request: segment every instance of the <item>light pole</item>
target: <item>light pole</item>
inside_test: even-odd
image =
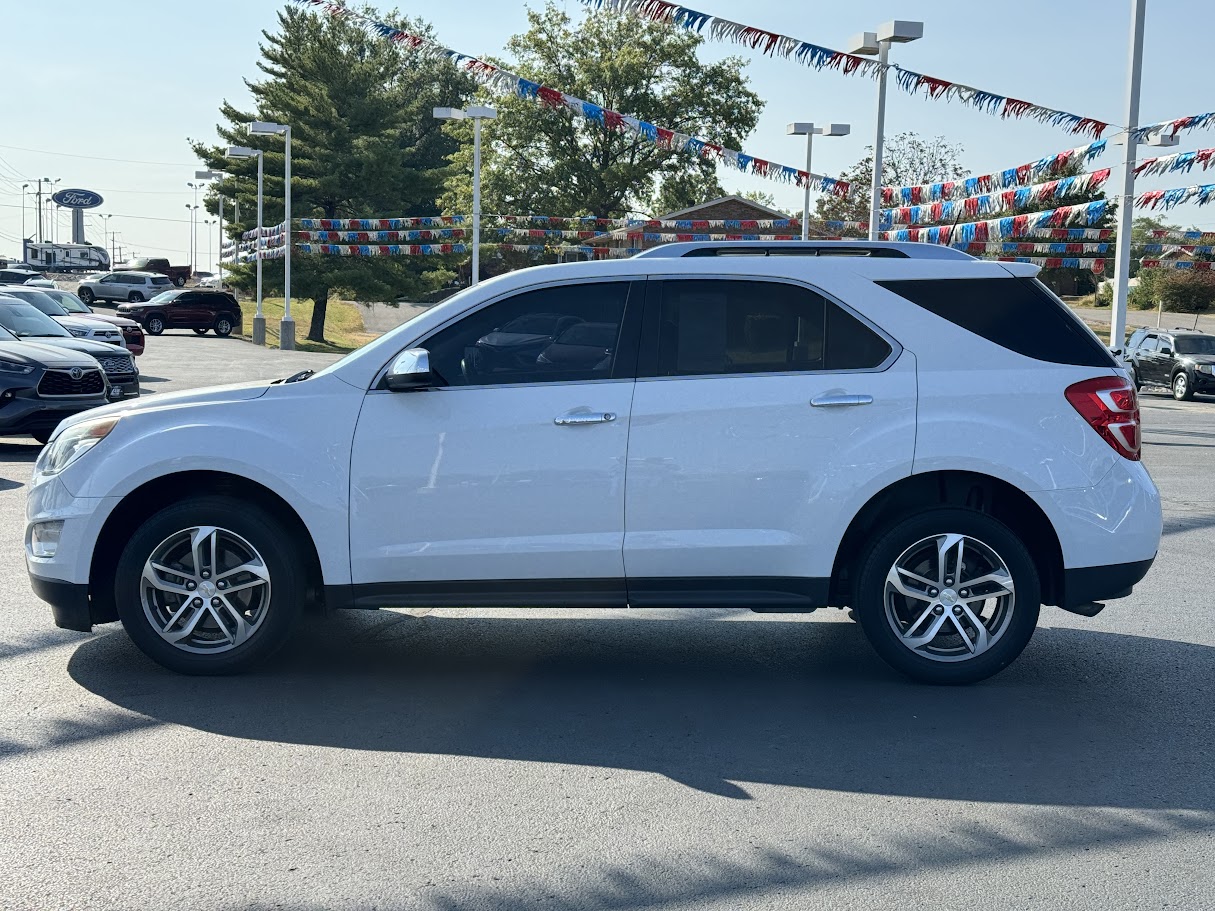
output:
[[[878,99],[874,148],[874,169],[872,181],[868,233],[869,240],[878,240],[883,167],[884,129],[889,50],[892,43],[907,43],[923,37],[923,22],[916,21],[892,20],[881,25],[876,32],[864,32],[852,37],[850,52],[854,54],[878,55],[880,66],[878,81]]]
[[[26,250],[28,239],[26,232],[26,223],[25,219],[27,190],[30,184],[25,182],[22,186],[22,261],[26,262]]]
[[[107,245],[107,234],[109,234],[109,224],[112,214],[101,214],[103,232],[102,245],[103,252]],[[114,250],[111,234],[109,244],[111,256],[110,266],[114,266]]]
[[[285,231],[284,258],[284,315],[280,323],[280,350],[291,350],[295,349],[295,323],[291,315],[291,270],[292,248],[291,189],[291,125],[269,122],[253,122],[248,125],[249,135],[283,135],[285,156],[284,177],[284,227]],[[259,235],[258,240],[258,255],[262,253],[260,245],[261,239]]]
[[[223,232],[224,198],[222,192],[217,192],[218,200],[218,225],[220,236],[221,253],[218,267],[219,289],[223,290],[223,273],[222,254]],[[195,176],[197,180],[220,181],[226,176],[225,172],[210,170],[197,170]],[[209,251],[209,267],[211,258]]]
[[[263,154],[261,150],[240,146],[232,146],[227,151],[228,158],[241,158],[257,157],[257,203],[256,224],[257,234],[255,242],[256,296],[256,311],[253,319],[252,338],[254,345],[265,345],[265,319],[262,307],[262,254],[260,233],[262,225],[263,213]]]
[[[494,108],[486,106],[471,106],[466,109],[446,107],[434,107],[432,116],[441,120],[453,120],[472,119],[474,123],[473,199],[473,210],[471,280],[470,284],[475,285],[479,280],[479,257],[481,206],[480,189],[481,155],[481,128],[482,120],[495,120],[497,112]]]
[[[191,271],[197,271],[198,234],[197,229],[197,218],[196,214],[199,207],[198,200],[198,191],[203,188],[203,183],[187,182],[186,186],[194,191],[194,199],[193,210],[195,214],[192,217],[192,237],[190,253],[191,259]]]
[[[210,227],[217,224],[217,220],[206,218],[203,223],[208,237],[207,251],[208,253],[208,272],[213,272],[213,264],[212,241]]]
[[[190,213],[189,217],[189,237],[187,254],[191,261],[189,265],[191,274],[196,270],[196,258],[193,254],[196,244],[195,236],[196,234],[196,212],[198,208],[197,204],[186,203],[185,206]]]
[[[811,122],[795,122],[787,124],[787,135],[806,135],[806,163],[805,170],[809,174],[812,168],[812,143],[814,135],[831,136],[845,136],[850,134],[850,124],[834,123],[818,126]],[[810,197],[811,191],[809,177],[804,188],[804,197],[803,214],[801,228],[801,237],[803,241],[808,240],[810,204]]]

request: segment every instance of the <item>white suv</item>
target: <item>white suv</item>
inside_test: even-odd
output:
[[[119,271],[88,278],[80,283],[76,293],[86,305],[90,305],[95,301],[120,301],[136,303],[146,301],[173,287],[172,278],[155,273],[128,271]]]
[[[62,627],[82,630],[117,618],[151,658],[182,673],[221,673],[247,668],[281,646],[306,602],[328,607],[432,606],[727,607],[779,612],[850,606],[881,658],[914,678],[941,683],[975,682],[1009,665],[1030,640],[1043,603],[1092,617],[1107,599],[1126,596],[1152,565],[1162,529],[1159,496],[1141,461],[1136,391],[1095,336],[1022,265],[980,262],[956,251],[912,244],[675,244],[628,260],[548,266],[513,272],[462,292],[317,374],[144,399],[67,419],[38,461],[28,498],[27,562],[33,585]]]

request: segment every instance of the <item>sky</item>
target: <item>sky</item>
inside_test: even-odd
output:
[[[24,211],[26,236],[33,234],[33,201],[22,207],[21,184],[39,177],[61,180],[59,186],[96,190],[106,200],[85,222],[89,240],[102,243],[101,212],[126,253],[167,256],[175,263],[187,263],[194,171],[202,167],[189,150],[190,137],[214,141],[219,105],[226,99],[241,107],[249,101],[244,79],[255,78],[262,29],[275,29],[279,0],[58,0],[53,23],[38,4],[25,3],[5,9],[5,32],[42,38],[8,42],[0,59],[0,77],[8,92],[6,128],[0,132],[0,255],[19,256]],[[784,0],[694,0],[692,8],[844,51],[850,36],[893,18],[924,20],[924,39],[893,48],[891,60],[917,71],[1116,124],[1124,123],[1131,0],[1022,0],[1014,5],[937,0],[853,0],[845,4]],[[758,126],[741,150],[785,165],[804,166],[804,138],[786,136],[785,125],[792,120],[851,123],[851,136],[816,141],[813,171],[835,175],[861,157],[874,138],[876,83],[766,57],[737,46],[707,42],[700,53],[708,61],[737,53],[751,60],[745,71],[766,105]],[[963,164],[977,174],[1000,170],[1083,144],[1088,139],[1026,120],[1005,120],[959,104],[908,95],[891,85],[887,107],[887,134],[912,130],[961,144]],[[1204,45],[1191,39],[1210,30],[1209,0],[1148,0],[1140,123],[1215,110]],[[441,3],[375,3],[381,11],[397,8],[430,21],[444,45],[477,56],[500,54],[508,37],[526,28],[526,2],[506,0],[451,0]],[[773,194],[781,209],[800,210],[802,191],[787,184],[720,169],[721,181],[728,191],[762,190]],[[1137,191],[1215,182],[1215,170],[1140,179]],[[1215,208],[1187,205],[1163,216],[1185,226],[1215,231]],[[1140,157],[1215,146],[1215,129],[1191,131],[1175,149],[1140,151]],[[198,267],[207,269],[217,255],[218,231],[201,228]],[[1116,167],[1118,149],[1113,144],[1091,167]],[[574,17],[584,14],[579,0],[557,0]],[[64,212],[56,237],[70,237],[69,219]]]

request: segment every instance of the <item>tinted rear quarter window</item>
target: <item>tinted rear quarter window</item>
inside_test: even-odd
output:
[[[1053,363],[1105,368],[1116,366],[1111,354],[1068,308],[1035,279],[1010,277],[1006,278],[917,279],[875,282],[880,286],[965,329],[1007,349],[1034,359]]]

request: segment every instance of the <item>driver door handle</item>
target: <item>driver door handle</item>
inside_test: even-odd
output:
[[[554,419],[554,424],[561,426],[567,426],[591,424],[606,423],[614,421],[617,417],[615,413],[609,412],[580,412],[569,412]]]
[[[835,407],[865,405],[873,403],[873,396],[861,394],[827,394],[815,397],[809,403],[814,407]]]

